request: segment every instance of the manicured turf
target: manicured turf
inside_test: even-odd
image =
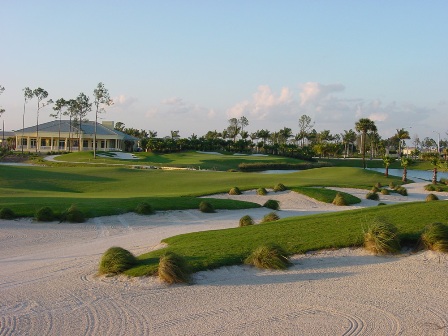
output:
[[[294,187],[293,191],[303,194],[307,196],[315,199],[322,202],[328,203],[332,203],[334,199],[338,192],[338,191],[323,188],[323,187],[318,188],[306,187]],[[360,203],[361,199],[348,193],[340,192],[343,196],[347,204],[348,205]]]
[[[427,224],[435,222],[447,222],[448,202],[417,202],[368,208],[359,210],[309,216],[288,218],[271,223],[240,227],[235,223],[236,228],[232,229],[199,232],[180,235],[163,240],[169,247],[139,256],[139,265],[125,272],[126,275],[137,276],[150,275],[156,273],[158,258],[161,254],[170,251],[185,257],[194,271],[206,270],[229,265],[242,264],[244,259],[257,247],[263,244],[270,243],[277,244],[285,248],[288,254],[304,253],[313,250],[358,246],[362,246],[363,231],[376,216],[382,216],[398,228],[400,236],[405,243],[415,244],[424,228]]]

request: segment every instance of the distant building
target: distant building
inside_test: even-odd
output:
[[[14,132],[10,131],[6,131],[0,130],[0,147],[14,147],[14,143],[15,142],[11,141],[8,142],[8,139],[12,138],[10,137],[15,137],[15,136]]]
[[[14,131],[14,135],[16,139],[16,150],[24,150],[29,151],[33,150],[42,151],[86,151],[93,150],[94,142],[95,122],[91,121],[85,121],[80,126],[69,120],[57,120],[38,125],[38,137],[36,127],[34,126]],[[133,150],[137,148],[138,139],[122,132],[114,129],[114,121],[105,121],[101,124],[97,122],[96,143],[96,149],[104,151],[116,151]]]

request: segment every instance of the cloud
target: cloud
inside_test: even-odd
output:
[[[114,103],[111,107],[117,109],[122,110],[127,109],[132,106],[132,105],[138,101],[138,99],[134,97],[131,97],[123,95],[118,95],[120,96],[113,97],[112,99]]]
[[[146,114],[147,117],[179,117],[189,117],[194,118],[201,117],[212,118],[217,114],[214,110],[199,106],[199,105],[185,101],[181,98],[177,97],[174,97],[163,100],[157,106],[151,107]]]
[[[333,84],[325,85],[315,82],[308,82],[301,85],[301,91],[299,95],[300,97],[300,106],[304,106],[308,104],[317,103],[328,97],[331,93],[345,91],[345,86],[341,84]]]

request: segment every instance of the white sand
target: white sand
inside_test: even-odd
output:
[[[196,210],[161,212],[151,216],[141,216],[130,214],[92,219],[83,224],[35,223],[29,220],[0,221],[0,335],[269,335],[448,335],[448,257],[442,254],[427,252],[396,257],[373,257],[358,249],[346,249],[313,253],[293,257],[294,266],[284,272],[259,271],[247,266],[235,266],[194,274],[195,285],[178,285],[169,287],[152,278],[126,279],[122,277],[103,278],[94,276],[101,254],[110,246],[119,245],[137,254],[159,247],[161,239],[185,232],[236,227],[239,219],[248,213],[258,221],[270,210],[262,208],[236,211],[220,211],[214,214],[203,214]],[[269,198],[280,199],[282,209],[279,213],[281,217],[354,208],[378,204],[364,199],[360,206],[340,207],[320,203],[303,196],[287,192],[257,196],[252,191],[236,198],[262,203]],[[421,189],[426,182],[406,186],[411,196],[380,196],[387,202],[397,202],[421,199],[428,193]],[[447,199],[448,193],[436,193]],[[226,194],[215,197],[231,197]]]

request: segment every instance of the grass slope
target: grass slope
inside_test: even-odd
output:
[[[383,216],[397,227],[401,238],[406,242],[415,243],[426,225],[433,222],[447,222],[448,202],[419,202],[368,208],[354,211],[281,219],[276,222],[229,229],[184,234],[165,239],[165,243],[170,244],[167,248],[151,252],[138,257],[139,265],[125,272],[131,276],[139,276],[155,274],[157,267],[158,257],[168,251],[184,256],[194,272],[230,265],[242,264],[245,259],[257,246],[268,243],[278,244],[284,248],[288,254],[304,253],[311,250],[357,246],[361,246],[363,241],[363,231],[375,216]]]
[[[291,190],[315,199],[322,202],[328,203],[332,203],[338,191],[323,188],[301,187],[296,187]],[[344,196],[344,198],[348,205],[360,203],[362,201],[359,198],[350,194],[342,192],[338,192]]]

